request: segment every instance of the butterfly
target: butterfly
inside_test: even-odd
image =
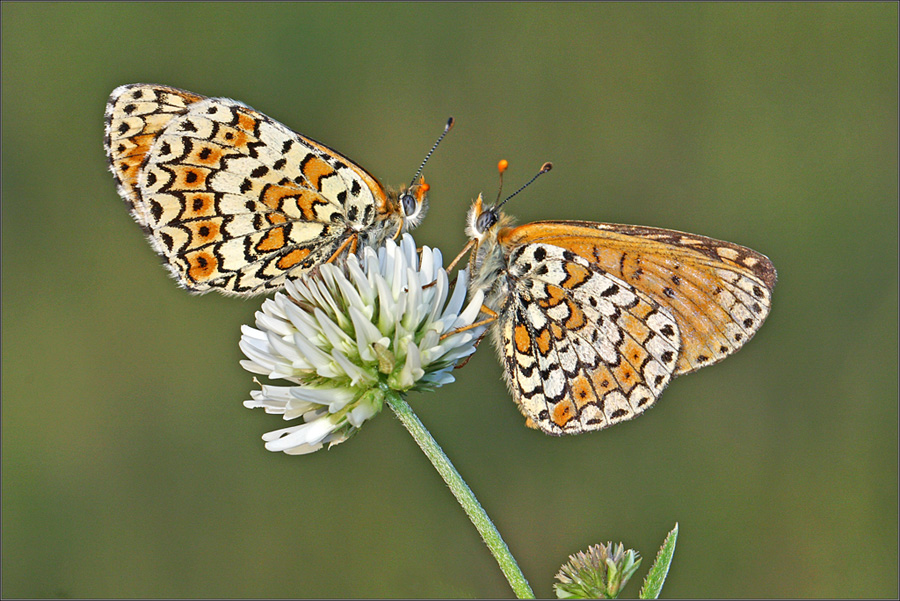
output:
[[[365,246],[376,246],[419,224],[426,212],[428,184],[417,179],[431,151],[408,187],[396,192],[387,192],[371,174],[339,153],[232,99],[207,97],[171,87],[149,84],[132,84],[115,88],[108,101],[105,116],[105,149],[120,195],[179,285],[199,294],[213,289],[228,295],[249,296],[279,289],[287,280]],[[438,143],[453,124],[450,118]]]
[[[598,430],[638,416],[653,405],[672,378],[718,362],[739,349],[755,334],[769,313],[776,272],[770,260],[758,252],[732,243],[666,229],[583,221],[540,221],[515,227],[498,206],[486,206],[480,194],[467,214],[467,234],[471,240],[460,256],[469,250],[470,292],[484,290],[486,319],[505,370],[505,380],[528,426],[554,436]],[[537,175],[550,171],[548,162]]]

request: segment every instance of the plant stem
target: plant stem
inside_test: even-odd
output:
[[[478,531],[487,546],[493,555],[518,598],[535,598],[532,590],[498,531],[468,486],[457,471],[449,459],[412,410],[408,403],[396,391],[386,391],[388,404],[409,432],[444,480]]]

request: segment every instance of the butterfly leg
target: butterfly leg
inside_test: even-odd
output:
[[[474,354],[474,352],[466,357],[463,361],[454,367],[454,369],[461,369],[467,364]],[[484,331],[474,343],[473,345],[476,349],[487,334],[487,330]]]
[[[396,241],[400,236],[403,231],[403,227],[405,222],[405,218],[401,213],[401,223],[392,238],[391,237],[392,241]]]
[[[445,270],[449,273],[452,270],[465,254],[467,252],[468,252],[475,243],[474,239],[472,242],[471,240]],[[450,287],[454,286],[457,280],[457,275],[449,283]],[[426,289],[436,284],[436,280],[422,287]],[[485,306],[481,311],[484,311]]]
[[[473,239],[469,241],[452,262],[447,267],[446,271],[449,272],[453,269],[462,258],[468,252],[476,245],[477,241]]]
[[[498,319],[499,315],[485,305],[482,305],[481,310],[482,313],[486,313],[489,317],[464,327],[457,328],[441,336],[439,340],[443,340],[448,337],[461,332],[492,323]]]
[[[325,263],[330,263],[334,261],[350,246],[350,250],[351,254],[355,254],[358,240],[358,235],[354,233],[346,239]]]
[[[445,270],[449,273],[474,244],[474,240],[473,242],[468,243],[455,259],[451,263]],[[448,283],[451,287],[455,285],[457,278],[455,275],[454,278]],[[425,289],[435,285],[436,284],[436,280],[422,287]]]
[[[454,276],[448,283],[449,287],[451,287],[455,286],[457,280],[457,276]],[[429,288],[437,284],[437,280],[434,280],[428,284],[425,285],[421,288],[425,289]]]

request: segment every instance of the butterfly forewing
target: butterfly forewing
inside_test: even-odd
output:
[[[678,327],[671,314],[645,295],[570,251],[549,244],[525,244],[514,249],[510,255],[506,276],[510,289],[509,302],[500,314],[503,357],[507,376],[514,398],[531,426],[553,435],[570,434],[600,429],[631,418],[651,407],[671,378],[677,360],[679,345]]]
[[[371,175],[341,155],[238,102],[222,98],[209,98],[162,86],[135,84],[114,90],[107,107],[107,151],[113,171],[137,221],[147,230],[153,245],[182,286],[200,293],[214,288],[228,294],[251,295],[282,287],[286,278],[296,276],[332,257],[353,234],[365,242],[385,237],[386,218],[393,208],[380,184]]]
[[[769,312],[772,287],[775,282],[775,271],[768,258],[749,249],[733,244],[671,230],[603,223],[549,221],[528,224],[500,233],[500,243],[513,248],[519,245],[541,243],[567,249],[587,260],[593,267],[619,279],[632,288],[643,293],[674,316],[681,336],[681,347],[674,375],[680,375],[714,363],[734,352],[753,336]]]

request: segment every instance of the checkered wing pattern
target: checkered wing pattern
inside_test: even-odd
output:
[[[356,236],[361,244],[377,243],[397,232],[401,222],[381,185],[367,172],[339,154],[234,100],[206,97],[159,85],[135,84],[117,88],[110,97],[106,113],[106,151],[121,195],[180,285],[199,293],[215,289],[227,294],[248,296],[281,287],[287,277],[294,277],[326,261],[342,249],[350,236]]]
[[[524,244],[542,243],[564,248],[585,259],[595,268],[626,283],[630,287],[643,293],[674,316],[681,336],[681,347],[674,375],[681,375],[717,362],[741,348],[757,331],[769,313],[776,272],[770,260],[761,254],[739,245],[672,230],[625,225],[572,221],[534,222],[515,228],[501,236],[501,244],[512,247]]]
[[[674,374],[680,346],[679,328],[671,312],[625,282],[570,251],[558,246],[538,243],[518,246],[510,253],[506,275],[509,301],[500,313],[501,353],[507,380],[515,401],[531,426],[553,435],[571,434],[600,429],[634,417],[653,405]]]

